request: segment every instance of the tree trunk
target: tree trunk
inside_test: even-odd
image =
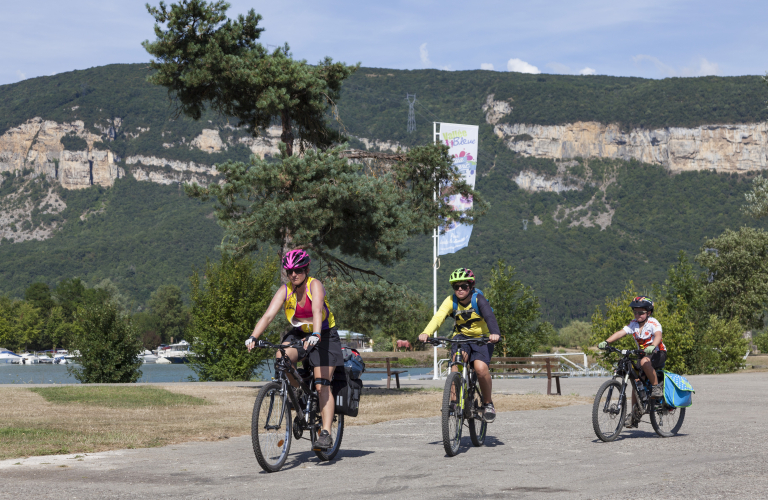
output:
[[[288,277],[286,271],[282,266],[283,258],[287,252],[291,250],[292,237],[291,237],[290,233],[286,230],[284,234],[283,242],[280,249],[278,253],[281,269],[281,284],[288,284]]]
[[[286,152],[288,156],[292,156],[293,152],[293,147],[294,137],[292,132],[290,115],[288,110],[284,109],[281,113],[282,131],[281,137],[281,141],[286,145]]]
[[[293,152],[293,135],[291,127],[291,118],[288,110],[284,109],[281,114],[282,129],[281,140],[286,145],[286,152],[288,156],[292,156]],[[288,277],[286,271],[282,266],[282,260],[286,253],[291,250],[291,243],[292,239],[287,229],[284,234],[283,242],[279,252],[279,256],[281,267],[281,284],[288,284]]]

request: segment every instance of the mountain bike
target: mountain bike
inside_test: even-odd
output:
[[[286,461],[291,446],[292,438],[301,439],[305,431],[309,431],[309,438],[313,451],[321,461],[330,461],[337,455],[343,437],[344,415],[335,414],[331,428],[332,447],[324,450],[315,447],[315,442],[319,433],[322,429],[322,421],[319,409],[319,396],[315,388],[314,377],[311,371],[297,370],[286,354],[285,349],[301,347],[302,342],[298,341],[291,344],[278,345],[263,341],[261,347],[276,349],[281,352],[281,357],[275,360],[275,377],[260,389],[255,401],[252,416],[252,445],[258,463],[267,472],[278,472]],[[291,374],[298,383],[298,387],[293,387],[287,374]],[[295,418],[290,418],[293,410],[296,414]]]
[[[462,350],[458,349],[449,364],[449,369],[455,366],[462,366],[462,371],[450,372],[446,380],[443,396],[441,413],[442,417],[442,432],[444,448],[448,456],[456,456],[459,451],[463,428],[465,421],[469,430],[471,442],[476,446],[482,446],[486,437],[487,425],[483,417],[483,400],[481,391],[477,383],[477,375],[471,363],[463,363]],[[454,339],[442,337],[431,337],[426,342],[437,346],[448,343],[457,345],[468,344],[486,345],[488,341],[487,337],[475,339]]]
[[[620,350],[608,345],[605,349],[608,353],[616,352],[622,355],[616,365],[613,378],[602,385],[596,394],[592,413],[593,428],[598,438],[605,442],[615,441],[625,424],[627,409],[627,387],[635,393],[635,402],[630,415],[632,425],[637,426],[645,414],[649,415],[651,424],[656,433],[663,437],[671,437],[679,432],[685,417],[685,409],[668,406],[663,398],[651,398],[652,386],[637,362],[646,354],[643,350]],[[659,382],[664,380],[663,370],[656,370]]]

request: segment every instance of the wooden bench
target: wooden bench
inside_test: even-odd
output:
[[[489,366],[492,377],[497,375],[508,376],[542,377],[546,376],[548,380],[547,387],[547,394],[552,396],[552,379],[555,379],[557,391],[555,395],[561,395],[560,377],[566,377],[570,374],[566,372],[554,371],[560,367],[558,358],[540,357],[493,357]]]
[[[390,389],[391,377],[394,376],[396,380],[396,387],[400,389],[399,375],[402,373],[407,373],[407,370],[391,370],[391,362],[397,362],[398,358],[396,357],[371,357],[363,356],[363,360],[367,366],[364,373],[371,374],[387,374],[387,389]],[[373,368],[382,368],[386,367],[386,370],[370,370],[368,367],[372,365],[378,365]]]

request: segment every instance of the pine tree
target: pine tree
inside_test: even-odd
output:
[[[155,28],[156,40],[143,42],[144,48],[155,58],[149,66],[157,71],[148,78],[151,83],[165,86],[178,105],[178,112],[197,120],[208,107],[226,116],[236,118],[254,136],[278,119],[282,126],[281,138],[289,157],[293,154],[295,137],[302,152],[308,146],[326,148],[342,139],[342,135],[329,126],[326,112],[330,108],[335,110],[343,81],[360,67],[334,62],[327,57],[316,65],[292,59],[288,44],[271,52],[257,42],[264,29],[257,26],[262,17],[252,10],[232,21],[225,16],[229,5],[222,1],[208,3],[202,0],[186,0],[169,6],[162,2],[156,7],[147,8],[156,21]]]
[[[166,87],[182,113],[197,120],[208,107],[226,116],[236,117],[254,136],[278,119],[282,126],[282,157],[276,162],[252,157],[250,164],[231,162],[216,166],[225,183],[204,188],[195,185],[186,189],[189,195],[203,199],[216,198],[221,205],[216,214],[229,235],[229,249],[240,255],[258,249],[264,242],[278,247],[281,257],[288,248],[304,247],[323,259],[330,274],[373,273],[342,260],[343,256],[389,264],[403,258],[402,244],[412,235],[429,233],[436,226],[451,222],[474,223],[474,216],[488,207],[473,189],[462,180],[444,146],[433,145],[414,148],[406,154],[391,155],[352,153],[337,145],[344,137],[330,126],[343,81],[359,67],[334,62],[328,57],[315,66],[291,58],[287,45],[270,53],[257,41],[263,29],[258,26],[261,17],[252,10],[235,21],[226,18],[227,3],[186,0],[180,3],[147,8],[155,18],[156,42],[144,41],[144,48],[156,58],[150,66],[157,71],[148,80]],[[476,210],[456,213],[447,202],[447,195],[455,193],[474,198]],[[293,156],[294,134],[303,155]],[[433,200],[436,187],[450,186]]]

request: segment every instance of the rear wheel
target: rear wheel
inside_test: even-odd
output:
[[[593,428],[598,438],[605,442],[609,442],[615,440],[618,436],[624,424],[624,420],[626,413],[626,396],[620,398],[621,388],[621,384],[618,380],[612,379],[604,383],[599,389],[595,397],[592,414]]]
[[[651,423],[656,433],[663,437],[672,437],[678,433],[683,423],[686,409],[667,406],[664,401],[656,402],[653,399],[650,404],[650,417]]]
[[[463,421],[463,409],[460,408],[459,401],[462,389],[462,377],[460,373],[456,372],[451,372],[447,378],[444,390],[442,406],[442,431],[444,448],[448,456],[454,456],[458,453],[460,446]]]
[[[487,425],[483,417],[483,405],[482,396],[478,388],[473,393],[473,397],[471,403],[471,417],[468,421],[469,426],[470,438],[474,446],[482,446],[486,437]]]
[[[333,444],[332,447],[325,450],[313,450],[319,459],[323,461],[329,461],[333,459],[339,451],[343,436],[344,424],[344,415],[339,414],[335,414],[330,433]]]
[[[252,417],[252,442],[254,453],[259,464],[266,472],[276,472],[284,465],[290,449],[292,436],[292,422],[290,409],[285,405],[287,396],[283,392],[281,384],[275,382],[271,382],[262,387],[258,394],[254,405]]]

